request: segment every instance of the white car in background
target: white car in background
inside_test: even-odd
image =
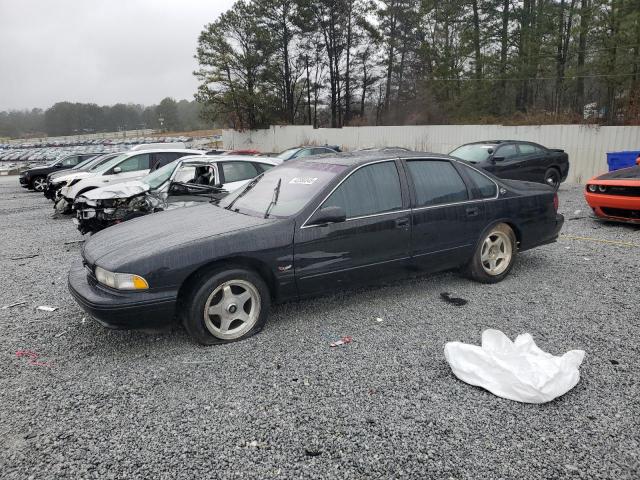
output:
[[[67,185],[60,190],[60,197],[56,204],[56,211],[63,213],[70,213],[74,201],[76,197],[91,190],[109,185],[109,186],[141,178],[147,175],[151,171],[173,162],[179,158],[190,155],[201,155],[205,153],[199,150],[179,149],[151,149],[125,152],[102,165],[93,172],[79,172],[78,176],[67,180]]]
[[[184,157],[159,169],[140,179],[90,190],[77,197],[73,206],[77,216],[74,221],[82,233],[94,233],[111,225],[154,212],[179,208],[222,198],[228,193],[241,187],[251,180],[279,163],[271,159],[263,157],[205,155]]]

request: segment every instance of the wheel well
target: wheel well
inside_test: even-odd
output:
[[[516,241],[518,245],[519,246],[521,242],[521,238],[522,236],[521,232],[517,226],[514,223],[506,221],[505,222],[501,222],[499,223],[504,223],[510,227],[513,231],[516,237]]]
[[[515,223],[507,220],[498,220],[488,225],[483,231],[478,241],[478,242],[482,242],[483,238],[488,232],[490,230],[497,225],[502,224],[508,225],[514,233],[516,237],[516,242],[519,247],[522,239],[522,233]],[[475,248],[478,248],[478,243]]]
[[[192,286],[208,273],[214,270],[219,269],[224,267],[228,268],[239,267],[254,271],[264,280],[269,290],[272,299],[277,297],[278,291],[277,282],[273,273],[266,264],[256,259],[245,257],[232,257],[219,260],[213,261],[200,267],[189,275],[182,283],[178,291],[177,301],[179,305],[185,299]]]

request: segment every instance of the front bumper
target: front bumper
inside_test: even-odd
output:
[[[141,292],[127,291],[117,291],[100,285],[82,262],[78,261],[70,269],[68,279],[69,290],[76,301],[85,311],[105,327],[116,329],[155,329],[165,327],[173,322],[176,314],[177,296],[177,291],[162,291],[158,292],[148,291]]]
[[[48,200],[56,201],[57,196],[61,186],[57,185],[59,184],[48,183],[43,193],[44,193],[45,198],[50,199]]]
[[[22,176],[20,176],[19,179],[20,186],[24,188],[28,188],[29,186],[29,181],[26,177]]]
[[[634,224],[640,224],[640,196],[611,195],[596,193],[585,191],[584,195],[587,202],[592,209],[595,216],[601,219]]]

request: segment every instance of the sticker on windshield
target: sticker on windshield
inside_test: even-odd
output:
[[[289,184],[310,185],[314,183],[314,182],[318,180],[318,178],[310,177],[294,177],[289,183]]]

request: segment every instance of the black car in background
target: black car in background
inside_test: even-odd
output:
[[[450,152],[451,156],[470,162],[500,178],[528,181],[547,184],[557,190],[561,182],[566,180],[569,169],[569,161],[567,153],[559,149],[549,149],[541,145],[531,142],[507,140],[495,140],[465,144]]]
[[[282,160],[284,162],[299,158],[318,155],[341,152],[339,146],[331,146],[327,145],[325,146],[304,146],[292,148],[284,151],[277,155],[275,158]]]
[[[71,169],[80,163],[99,154],[101,153],[78,153],[64,156],[58,159],[48,165],[32,168],[21,173],[19,177],[20,186],[43,193],[47,185],[47,176],[51,173],[67,169]]]
[[[76,171],[90,171],[95,168],[96,168],[122,153],[123,152],[110,152],[112,153],[101,154],[88,158],[70,169],[57,170],[54,172],[47,175],[46,180],[46,185],[43,191],[45,198],[55,201],[59,190],[68,183],[64,180],[60,180],[58,179]]]
[[[260,331],[268,319],[270,303],[313,295],[397,276],[405,276],[417,270],[428,272],[462,267],[471,278],[484,283],[497,283],[509,273],[518,252],[556,241],[564,220],[557,212],[557,194],[549,186],[497,178],[451,157],[426,153],[372,154],[336,154],[285,162],[265,172],[220,201],[144,216],[100,231],[85,243],[80,259],[69,272],[69,290],[81,306],[102,323],[113,328],[154,328],[180,317],[191,337],[205,345],[240,340]]]

